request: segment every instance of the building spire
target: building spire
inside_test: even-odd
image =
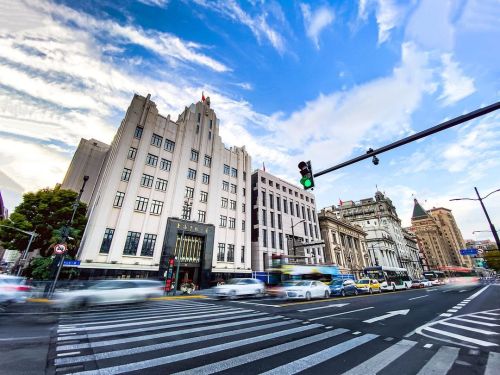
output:
[[[412,216],[412,220],[416,219],[420,219],[429,217],[429,216],[425,210],[420,204],[416,198],[414,198],[414,207]]]

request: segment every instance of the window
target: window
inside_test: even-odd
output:
[[[148,187],[152,187],[153,182],[154,178],[153,176],[145,174],[143,174],[141,178],[141,183],[140,181],[141,186]]]
[[[131,147],[130,148],[128,152],[127,157],[127,158],[133,160],[134,160],[137,153],[137,148]]]
[[[246,204],[244,203],[242,203],[242,212],[246,212]]]
[[[135,204],[134,209],[138,211],[145,212],[147,209],[147,207],[149,199],[148,198],[137,196]]]
[[[271,180],[267,181],[269,182],[269,186],[271,186],[272,188],[273,184],[273,181]]]
[[[262,242],[264,247],[267,247],[267,231],[268,230],[264,229],[262,231]]]
[[[203,203],[207,202],[208,197],[208,193],[207,192],[201,191],[200,194],[200,202],[204,202]]]
[[[305,210],[304,206],[301,206],[302,214],[302,218],[305,219],[306,217]]]
[[[265,191],[261,191],[261,197],[262,205],[265,206],[266,206],[266,195]]]
[[[194,194],[194,188],[186,187],[185,190],[185,197],[188,198],[193,198]]]
[[[263,177],[261,177],[261,183],[265,184],[266,183],[266,179]]]
[[[228,262],[234,262],[234,244],[228,244],[227,261]]]
[[[266,210],[263,209],[262,212],[262,225],[267,226],[267,214]]]
[[[277,214],[278,229],[282,229],[282,218],[281,214]]]
[[[309,224],[309,234],[312,238],[313,237],[313,233],[312,224]]]
[[[209,180],[210,176],[207,174],[203,173],[202,176],[202,183],[207,184],[209,184]]]
[[[206,155],[205,154],[204,161],[204,165],[208,167],[211,167],[211,162],[212,158],[210,156]]]
[[[231,184],[231,193],[232,193],[236,194],[237,192],[237,185]]]
[[[227,225],[227,216],[225,216],[221,215],[220,218],[220,227],[226,227]]]
[[[206,217],[206,211],[198,210],[198,222],[205,223]]]
[[[238,173],[236,168],[231,168],[231,176],[237,178]]]
[[[154,155],[150,154],[148,154],[146,158],[146,165],[148,165],[156,167],[158,159],[158,157]]]
[[[225,165],[224,163],[223,172],[224,174],[229,175],[230,173],[230,169],[229,165]]]
[[[114,233],[114,229],[110,228],[106,228],[101,246],[100,251],[100,253],[104,253],[105,254],[109,253],[109,251],[113,237]]]
[[[303,225],[303,227],[305,236],[308,236],[307,228],[307,224],[304,220]]]
[[[173,152],[175,147],[175,142],[168,139],[165,139],[164,148],[166,151]]]
[[[118,191],[115,196],[115,197],[114,201],[113,206],[118,207],[122,207],[123,202],[125,193],[121,192]]]
[[[230,209],[235,210],[236,210],[236,201],[232,200],[230,200]]]
[[[281,233],[278,234],[279,244],[279,249],[283,250],[283,234]]]
[[[170,161],[166,159],[162,158],[160,162],[160,168],[161,170],[170,171],[171,167],[171,161]]]
[[[229,218],[229,229],[235,229],[235,218]]]
[[[273,229],[275,226],[275,222],[274,217],[275,219],[274,212],[270,212],[270,224]]]
[[[193,149],[191,151],[191,160],[197,162],[198,162],[199,156],[199,152]]]
[[[277,210],[280,211],[281,211],[281,199],[278,195],[276,199]]]
[[[271,209],[274,209],[274,198],[273,194],[270,193],[269,196],[269,205]]]
[[[318,233],[317,226],[314,226],[315,236],[316,238],[320,238],[318,236]]]
[[[224,191],[228,191],[229,189],[229,183],[227,181],[223,181],[222,184],[222,188]]]
[[[156,147],[161,147],[162,141],[163,143],[163,138],[160,136],[154,133],[153,134],[151,140],[151,145],[152,145]]]
[[[211,118],[209,121],[209,127],[211,130],[213,125],[213,121]]]
[[[191,180],[195,180],[196,178],[196,170],[189,168],[188,169],[187,178]]]
[[[314,210],[312,213],[313,222],[316,223],[316,216]]]
[[[129,181],[130,176],[131,172],[131,169],[125,168],[124,168],[122,172],[121,179],[123,181]]]
[[[139,126],[137,126],[134,133],[134,138],[140,139],[142,136],[143,131],[143,127]]]
[[[191,218],[191,214],[192,206],[187,204],[186,203],[183,207],[182,212],[182,219],[185,220],[190,220]]]
[[[228,199],[226,198],[222,198],[221,201],[221,207],[223,208],[227,208],[228,206]]]
[[[245,196],[246,196],[246,188],[242,188],[242,195]]]
[[[243,181],[246,181],[246,172],[243,172]]]
[[[200,129],[200,125],[198,124],[197,123],[196,130],[196,134],[199,134]]]
[[[285,215],[287,212],[288,214],[287,200],[285,199],[283,199],[283,207]]]
[[[300,204],[296,203],[296,215],[299,219],[300,218],[300,214],[299,205]]]
[[[153,256],[157,235],[153,234],[145,234],[144,237],[141,252],[141,256],[147,256],[151,257]]]
[[[225,244],[223,243],[219,243],[218,246],[217,261],[223,262],[225,258]]]
[[[273,231],[270,232],[271,236],[271,246],[272,248],[276,248],[275,232]]]
[[[136,255],[137,250],[140,238],[140,234],[139,232],[135,232],[129,231],[127,235],[126,242],[124,248],[123,254],[126,255]]]
[[[197,118],[197,119],[198,124],[201,120],[201,113],[196,114],[198,115]]]
[[[241,263],[244,263],[245,261],[245,247],[243,244],[241,247]]]
[[[294,202],[290,201],[290,215],[294,216],[292,215],[294,215],[293,203]]]
[[[156,200],[153,200],[151,206],[150,211],[152,214],[156,214],[160,215],[162,212],[162,210],[164,202]]]
[[[245,220],[242,220],[242,232],[245,232],[246,230],[246,224]]]
[[[155,187],[157,190],[166,191],[167,187],[167,180],[159,178],[157,178],[156,182]]]
[[[210,130],[208,134],[208,138],[210,141],[212,137],[212,133]]]

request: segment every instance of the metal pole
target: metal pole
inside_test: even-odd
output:
[[[475,190],[485,215],[489,224],[490,228],[495,240],[497,246],[497,250],[500,250],[500,240],[497,232],[494,225],[493,224],[484,205],[482,198],[481,198],[477,188],[475,186],[474,188]]]
[[[296,256],[295,247],[295,239],[294,230],[293,219],[291,218],[290,217],[291,221],[292,237],[292,243],[293,255]],[[294,262],[295,264],[295,260],[294,258]]]
[[[27,257],[28,253],[34,237],[36,236],[35,232],[31,232],[31,236],[30,237],[29,242],[25,250],[22,255],[21,260],[25,261]],[[20,276],[22,270],[22,266],[18,268],[17,276]]]
[[[183,254],[184,250],[184,240],[185,232],[183,229],[181,236],[181,243],[180,245],[181,249],[180,249],[179,256],[175,258],[177,258],[176,273],[174,287],[173,295],[175,296],[177,291],[178,281],[180,267],[180,263],[181,255]]]

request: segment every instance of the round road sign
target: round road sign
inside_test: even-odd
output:
[[[64,254],[66,252],[66,248],[65,244],[56,244],[54,248],[55,255],[56,254]]]

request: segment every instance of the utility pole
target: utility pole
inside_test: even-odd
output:
[[[25,261],[28,255],[30,247],[34,238],[35,237],[39,235],[33,231],[31,232],[25,231],[11,226],[0,224],[1,227],[4,227],[16,230],[17,231],[30,235],[30,238],[27,246],[20,258],[19,263],[21,263],[21,261]],[[16,275],[19,277],[22,271],[22,267],[18,266],[18,270]]]

